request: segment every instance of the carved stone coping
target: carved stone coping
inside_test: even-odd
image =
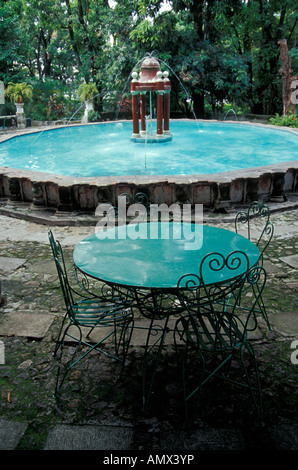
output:
[[[86,178],[59,176],[4,167],[0,167],[0,198],[5,198],[15,202],[28,202],[32,204],[32,209],[38,210],[39,208],[62,212],[80,211],[85,212],[94,212],[99,203],[106,202],[116,205],[119,194],[128,193],[133,197],[138,191],[147,194],[151,204],[160,204],[164,203],[170,205],[175,203],[202,204],[211,209],[218,209],[235,204],[246,204],[254,200],[265,202],[272,200],[276,202],[286,200],[288,193],[297,193],[298,160],[277,165],[259,167],[248,169],[207,175],[173,176],[152,176],[90,177]]]

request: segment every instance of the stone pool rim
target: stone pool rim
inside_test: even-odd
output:
[[[277,164],[254,167],[217,173],[185,175],[133,175],[89,177],[77,177],[6,167],[0,167],[0,200],[9,200],[13,202],[24,202],[32,204],[32,210],[49,209],[55,212],[93,212],[100,203],[106,202],[116,205],[119,194],[128,193],[133,197],[139,191],[145,192],[148,196],[151,203],[158,204],[165,203],[169,205],[176,203],[202,204],[211,209],[222,209],[234,204],[246,204],[254,200],[264,203],[269,201],[280,202],[287,200],[287,194],[297,194],[298,164],[298,159]],[[0,136],[0,142],[25,134],[38,133],[42,131],[51,131],[59,128],[125,122],[131,122],[126,120],[95,123],[60,124],[47,127],[29,128]],[[245,125],[268,128],[296,134],[298,139],[298,129],[281,127],[272,125],[247,121],[240,121],[196,120],[200,122]],[[182,121],[194,121],[190,119],[178,119]]]

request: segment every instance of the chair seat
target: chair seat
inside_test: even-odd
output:
[[[180,341],[186,343],[191,349],[203,351],[230,352],[242,346],[247,340],[247,332],[243,330],[243,326],[240,321],[234,317],[229,319],[221,317],[220,320],[217,318],[213,319],[211,314],[209,317],[200,315],[196,315],[196,317],[189,317],[181,318],[177,321],[176,328],[176,332],[179,336]],[[179,327],[179,323],[181,324],[181,328]]]
[[[89,299],[85,299],[77,302],[72,305],[72,320],[74,323],[78,322],[81,326],[96,327],[102,327],[113,326],[118,323],[122,324],[125,319],[132,316],[131,310],[129,305],[126,306],[122,301],[117,302],[99,301],[96,299],[93,298]]]

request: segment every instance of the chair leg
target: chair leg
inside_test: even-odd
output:
[[[154,325],[155,318],[151,318],[150,325],[148,331],[143,360],[142,374],[142,378],[143,386],[142,385],[143,393],[143,409],[145,409],[148,405],[151,394],[156,372],[164,343],[167,334],[169,330],[167,325],[168,323],[169,317],[166,317],[164,325],[161,329],[161,334],[158,340],[152,345],[149,344],[152,331],[156,332],[157,328]],[[148,387],[148,391],[146,391],[146,379],[149,360],[148,361],[150,351],[156,346],[159,341],[158,349],[154,359],[153,360],[153,370],[149,382]]]
[[[200,372],[199,380],[198,381],[199,385],[195,389],[190,392],[188,389],[188,385],[187,383],[189,378],[189,374],[187,372],[187,366],[189,359],[189,353],[188,355],[189,349],[187,344],[183,352],[183,356],[181,362],[183,397],[184,408],[185,420],[187,427],[190,423],[190,414],[193,415],[193,410],[189,414],[189,408],[191,407],[190,403],[194,403],[193,397],[199,394],[202,387],[209,377],[207,379],[205,378],[206,370],[206,363],[204,355],[199,351],[198,351],[200,359],[202,364],[201,368],[195,367],[196,380],[197,382],[197,372]]]
[[[250,390],[253,401],[256,411],[258,418],[259,424],[262,425],[264,424],[263,417],[263,400],[262,391],[259,374],[257,361],[253,347],[250,343],[247,343],[242,346],[240,351],[241,359],[241,363],[245,373],[245,377],[247,381],[247,385]],[[253,365],[255,377],[255,384],[253,384],[250,374],[247,369],[243,355],[243,347],[248,351],[253,362]]]
[[[259,290],[257,285],[254,290],[254,294],[257,299],[257,304],[264,319],[266,323],[269,330],[272,330],[267,313],[266,308],[264,304],[262,296]]]
[[[65,325],[66,320],[68,319],[68,315],[66,314],[65,314],[57,337],[56,344],[53,355],[56,356],[58,351],[60,348],[62,344],[62,339],[60,338],[64,338],[64,334],[62,335],[63,330]]]
[[[122,346],[122,365],[121,370],[119,376],[121,378],[125,364],[130,344],[132,335],[133,334],[134,322],[133,318],[131,318],[121,327],[121,331],[119,336],[119,340],[116,345],[116,352],[119,356],[120,347]],[[115,334],[115,341],[116,339],[116,332]]]
[[[63,355],[65,347],[65,339],[68,334],[69,327],[77,326],[70,323],[66,328],[60,341],[59,342],[58,349],[56,345],[55,352],[55,356],[60,348],[60,353],[56,378],[55,390],[54,394],[54,398],[57,398],[59,391],[63,384],[68,373],[74,366],[78,361],[73,361],[74,357],[77,353],[80,347],[82,338],[82,333],[80,328],[78,326],[77,328],[79,332],[78,344],[75,349],[75,351],[71,358],[64,366],[65,369],[62,375],[62,369],[63,365],[62,363]]]
[[[84,358],[94,350],[104,354],[111,358],[122,362],[122,366],[120,376],[121,377],[127,354],[130,343],[133,328],[130,325],[133,320],[129,319],[122,328],[119,341],[117,354],[119,353],[120,346],[122,343],[122,359],[115,355],[101,349],[100,346],[104,341],[112,335],[115,335],[115,331],[109,333],[100,341],[95,344],[91,344],[82,340],[82,333],[81,329],[78,325],[71,323],[65,329],[61,338],[56,345],[54,355],[56,356],[59,349],[60,349],[60,353],[55,388],[54,398],[56,398],[61,387],[69,371]],[[77,342],[77,345],[71,359],[64,365],[65,369],[64,373],[62,375],[62,359],[65,346],[65,338],[68,337]],[[81,346],[87,346],[88,350],[78,358],[76,360],[75,358]],[[77,328],[79,333],[76,337],[73,333],[69,332],[70,327]],[[129,332],[128,339],[126,338],[128,330]],[[60,337],[63,328],[61,326]]]

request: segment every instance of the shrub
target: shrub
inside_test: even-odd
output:
[[[279,116],[281,115],[276,114],[274,118],[270,118],[269,121],[272,124],[279,126],[285,126],[287,127],[298,128],[298,118],[295,114],[283,115]]]
[[[88,117],[88,121],[91,122],[96,122],[101,121],[101,117],[100,113],[96,112],[98,111],[91,110],[90,112],[89,110]]]

